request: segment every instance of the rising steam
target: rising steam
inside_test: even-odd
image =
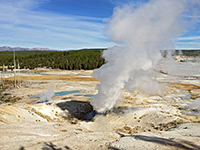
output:
[[[137,88],[145,92],[153,94],[157,93],[161,93],[163,86],[161,85],[154,79],[156,75],[155,71],[153,71],[157,63],[161,58],[160,49],[166,48],[169,49],[173,48],[173,42],[178,35],[179,37],[184,28],[181,24],[184,24],[181,15],[184,11],[186,1],[182,0],[150,0],[150,2],[138,8],[135,8],[129,5],[119,8],[115,8],[114,13],[108,25],[109,38],[118,45],[103,52],[103,57],[106,59],[107,63],[97,70],[95,70],[93,76],[101,81],[101,83],[98,87],[98,93],[91,101],[91,103],[98,112],[104,112],[112,108],[117,102],[123,88],[133,91]]]
[[[53,96],[54,96],[54,94],[55,84],[53,83],[52,82],[49,86],[49,88],[41,94],[40,95],[40,99],[36,102],[39,103],[47,103],[51,101]]]
[[[195,99],[190,105],[186,106],[191,109],[198,109],[196,110],[200,111],[200,98]]]

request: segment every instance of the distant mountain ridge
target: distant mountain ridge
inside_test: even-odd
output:
[[[30,48],[18,47],[2,46],[1,48],[0,46],[0,51],[65,51],[76,50],[92,50],[94,49],[105,50],[108,48],[86,48],[76,49],[64,50],[60,50],[56,49],[56,50],[55,49],[45,48]],[[199,49],[173,49],[176,51],[200,51],[200,47]],[[169,51],[167,50],[161,50],[162,52],[165,51]]]
[[[16,47],[2,46],[1,48],[0,46],[0,51],[57,51],[52,49],[46,48],[30,48]]]
[[[88,48],[74,49],[67,49],[63,50],[65,49],[60,50],[62,49],[57,49],[43,48],[31,48],[17,47],[3,46],[1,48],[0,46],[0,51],[64,51],[79,50],[95,50],[93,49],[98,50],[104,50],[108,48]]]

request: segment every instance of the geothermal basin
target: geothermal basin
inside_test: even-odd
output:
[[[47,70],[49,78],[46,78],[45,75],[33,76],[27,80],[27,78],[20,77],[24,83],[18,88],[8,88],[3,92],[15,96],[20,96],[20,100],[14,103],[6,103],[0,105],[0,149],[33,149],[31,150],[48,148],[61,149],[146,149],[199,149],[200,135],[200,115],[197,105],[191,105],[200,98],[200,79],[188,79],[184,76],[173,76],[160,73],[156,79],[167,84],[166,88],[161,95],[149,95],[137,90],[130,92],[124,89],[116,106],[109,112],[103,115],[96,113],[90,103],[91,96],[76,96],[88,93],[94,96],[98,92],[96,87],[100,82],[91,77],[92,71],[58,71],[67,75],[67,77],[59,78],[59,74],[56,79],[51,77],[58,74],[57,71]],[[32,98],[29,96],[38,95],[47,90],[54,83],[54,92],[65,91],[51,98],[52,104],[47,104],[43,103],[37,104],[32,104],[39,98]],[[194,77],[198,72],[193,70],[193,74],[189,71],[193,66],[187,70]],[[30,86],[30,85],[38,84],[38,86]]]

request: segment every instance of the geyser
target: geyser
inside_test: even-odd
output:
[[[182,33],[184,27],[181,26],[183,20],[181,15],[184,11],[186,1],[182,0],[151,0],[138,8],[135,8],[129,5],[121,7],[115,8],[113,15],[108,24],[108,30],[110,39],[118,45],[103,52],[103,57],[106,59],[107,63],[97,70],[95,70],[93,76],[102,82],[98,86],[98,94],[91,99],[91,103],[96,111],[100,112],[104,112],[111,109],[117,102],[123,88],[133,92],[136,87],[142,91],[152,94],[160,93],[163,89],[163,85],[159,84],[155,79],[156,74],[154,70],[156,65],[161,58],[160,50],[164,48],[170,49],[173,48],[173,40]]]

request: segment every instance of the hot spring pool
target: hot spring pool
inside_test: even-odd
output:
[[[64,91],[56,92],[55,91],[54,96],[62,96],[66,95],[73,94],[73,96],[79,96],[88,97],[92,97],[95,95],[89,94],[84,94],[84,92],[79,90],[72,90],[70,91]],[[40,98],[40,94],[38,97],[38,95],[36,96],[29,96],[32,98]]]
[[[71,91],[67,91],[55,92],[54,96],[62,96],[71,94],[75,94],[72,96],[79,96],[88,97],[92,97],[95,95],[89,94],[84,94],[83,91],[77,90],[73,90]],[[76,94],[79,93],[81,94]]]
[[[73,96],[80,96],[89,97],[93,97],[95,95],[87,94],[76,94]]]
[[[31,85],[33,87],[37,87],[41,85],[39,84],[35,84]]]
[[[62,96],[76,93],[81,93],[81,91],[77,90],[74,90],[70,91],[66,91],[56,92],[55,91],[54,96]]]

